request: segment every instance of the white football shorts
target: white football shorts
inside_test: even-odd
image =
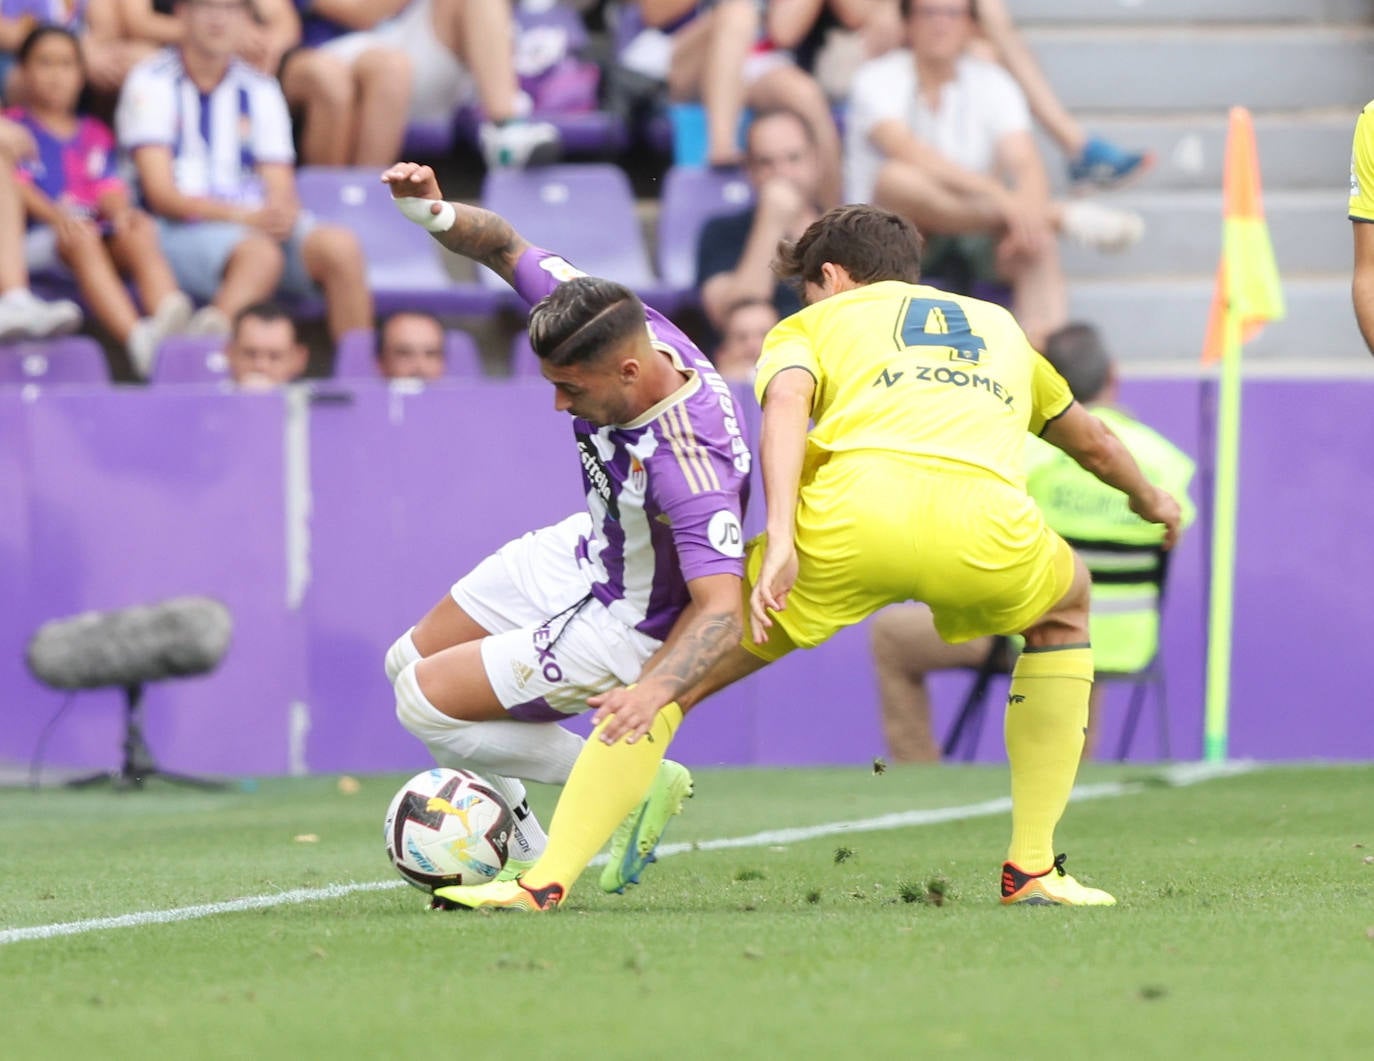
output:
[[[588,710],[587,697],[637,680],[645,662],[658,648],[661,642],[617,621],[601,603],[590,596],[588,578],[579,568],[575,553],[580,537],[591,535],[591,516],[583,512],[509,542],[481,562],[451,588],[452,599],[491,635],[480,643],[484,669],[499,700],[513,718],[528,721],[558,720]]]

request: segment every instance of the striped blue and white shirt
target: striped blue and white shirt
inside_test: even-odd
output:
[[[136,65],[123,84],[115,116],[117,141],[127,160],[138,148],[156,144],[172,149],[175,185],[184,195],[225,200],[248,206],[258,206],[264,197],[256,166],[266,163],[295,163],[288,107],[278,82],[237,59],[232,60],[222,80],[207,93],[202,93],[186,73],[178,48],[168,48]]]

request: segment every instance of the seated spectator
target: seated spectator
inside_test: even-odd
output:
[[[121,94],[115,121],[120,148],[130,156],[144,203],[157,218],[162,245],[181,288],[209,305],[195,314],[190,331],[201,334],[226,334],[229,320],[245,307],[279,293],[296,298],[323,291],[329,331],[335,341],[348,330],[372,327],[372,307],[360,246],[352,231],[317,223],[300,209],[294,177],[294,155],[287,106],[278,83],[235,57],[250,20],[246,0],[178,0],[176,9],[185,26],[185,40],[135,67]]]
[[[279,306],[269,302],[259,302],[244,308],[236,314],[225,355],[230,379],[241,388],[251,390],[269,389],[292,382],[304,373],[308,359],[307,349],[298,340],[293,319]]]
[[[399,311],[386,318],[378,328],[376,357],[380,374],[386,379],[413,379],[432,381],[442,378],[445,372],[445,333],[441,322],[432,314],[416,311]]]
[[[758,113],[747,132],[746,174],[755,194],[755,203],[740,213],[713,218],[705,224],[698,238],[697,283],[708,319],[717,330],[723,330],[726,312],[743,301],[771,299],[780,318],[800,309],[799,295],[788,285],[778,283],[770,268],[780,238],[795,239],[823,212],[819,199],[821,172],[816,145],[805,122],[793,110],[775,109]]]
[[[986,637],[951,646],[935,632],[930,611],[924,605],[906,604],[886,609],[874,618],[872,636],[884,730],[890,755],[895,762],[927,762],[939,760],[940,748],[930,729],[930,700],[924,682],[929,672],[952,668],[977,668],[990,653],[994,639]],[[1149,478],[1179,501],[1185,527],[1194,517],[1188,491],[1195,463],[1165,438],[1116,407],[1117,383],[1115,368],[1095,328],[1079,323],[1063,327],[1050,336],[1044,355],[1067,380],[1074,397],[1109,425]],[[1064,454],[1033,436],[1027,436],[1027,487],[1053,529],[1067,537],[1147,546],[1162,541],[1162,527],[1145,522],[1128,509],[1126,496],[1100,482]],[[1114,599],[1112,586],[1094,586],[1090,630],[1098,670],[1135,671],[1147,664],[1158,642],[1157,603]],[[1093,689],[1084,756],[1091,756],[1098,728],[1100,688]],[[1104,595],[1118,607],[1104,609]],[[1001,661],[1009,672],[1013,659]]]
[[[78,40],[88,85],[93,92],[112,97],[134,65],[152,50],[146,45],[123,39],[120,0],[3,0],[0,10],[0,41],[10,37],[14,43],[5,47],[6,52],[14,53],[31,30],[43,24],[69,29]],[[0,85],[9,103],[26,102],[22,72],[12,68],[12,59],[8,56],[0,68]]]
[[[413,77],[412,61],[400,46],[384,43],[376,27],[402,10],[407,0],[294,0],[296,40],[280,63],[280,81],[292,111],[301,114],[301,162],[313,165],[387,166],[399,156],[406,128],[402,116],[409,112]],[[291,8],[291,0],[257,0],[262,8]]]
[[[309,7],[304,23],[307,47],[302,58],[288,56],[281,75],[289,99],[317,109],[324,105],[311,101],[314,93],[327,92],[337,102],[352,94],[354,107],[364,108],[363,97],[347,86],[349,77],[359,91],[366,79],[371,86],[373,109],[358,116],[359,156],[365,127],[377,135],[379,152],[387,117],[397,147],[377,160],[386,163],[397,157],[406,121],[397,121],[398,113],[410,121],[449,120],[461,105],[479,103],[483,114],[478,140],[488,166],[522,166],[553,161],[560,151],[558,131],[549,123],[526,120],[531,102],[520,91],[514,64],[514,20],[508,0],[314,0],[294,0]],[[411,68],[403,78],[381,54],[404,53]],[[398,97],[404,79],[407,105],[381,102]],[[345,126],[348,115],[340,110],[331,127]],[[354,31],[336,35],[339,27]]]
[[[726,314],[722,328],[722,337],[712,359],[719,375],[728,382],[752,383],[755,377],[758,359],[767,333],[780,319],[774,304],[768,300],[755,298],[736,303]]]
[[[1000,280],[1010,284],[1016,318],[1037,346],[1067,319],[1067,296],[1057,241],[1060,234],[1101,251],[1121,250],[1137,242],[1144,228],[1138,215],[1085,201],[1051,201],[1045,171],[1030,131],[1030,116],[1024,94],[1001,66],[966,54],[974,29],[971,0],[908,0],[908,49],[900,49],[864,65],[855,76],[847,129],[847,194],[852,201],[872,202],[909,217],[929,238],[922,271],[933,277],[958,272],[978,280]]]
[[[193,308],[190,299],[180,291],[161,250],[152,218],[131,206],[126,184],[116,176],[115,138],[102,121],[75,113],[83,83],[81,55],[76,37],[66,29],[48,24],[32,31],[18,52],[19,69],[25,81],[28,106],[6,110],[5,117],[24,126],[36,141],[37,154],[17,170],[29,222],[26,249],[29,269],[55,269],[59,260],[73,275],[84,300],[97,321],[125,348],[136,374],[147,378],[161,340],[186,328]],[[125,275],[133,280],[147,315],[142,317],[122,282]]]
[[[1070,181],[1077,187],[1115,188],[1148,172],[1154,158],[1147,152],[1125,150],[1102,138],[1089,135],[1079,121],[1068,112],[1046,78],[1037,59],[1017,29],[1005,0],[977,0],[972,13],[981,37],[971,45],[972,54],[1000,62],[1015,79],[1026,96],[1032,114],[1065,154]],[[897,0],[879,0],[865,26],[870,38],[869,45],[883,51],[904,46],[903,17]]]
[[[19,124],[0,118],[0,344],[25,339],[42,339],[71,333],[80,327],[83,317],[80,307],[70,300],[45,301],[35,296],[30,289],[25,250],[24,208],[15,168],[16,163],[36,157],[37,149],[31,133]]]
[[[823,208],[839,204],[841,191],[840,140],[827,97],[815,79],[795,65],[789,52],[772,47],[759,5],[752,0],[725,0],[709,5],[698,5],[696,0],[639,0],[638,15],[645,26],[621,52],[620,63],[647,77],[666,82],[670,100],[703,102],[707,125],[707,162],[714,166],[734,166],[744,161],[737,134],[745,106],[758,110],[786,107],[795,110],[809,126],[822,173],[818,192]]]

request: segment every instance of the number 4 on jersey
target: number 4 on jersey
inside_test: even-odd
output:
[[[981,337],[973,333],[963,309],[956,303],[948,300],[912,299],[907,302],[901,315],[897,341],[900,347],[940,347],[952,350],[951,360],[975,364],[979,363],[981,352],[986,350],[986,343]]]

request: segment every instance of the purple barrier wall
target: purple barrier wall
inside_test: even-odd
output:
[[[388,643],[443,595],[451,581],[502,541],[580,507],[577,466],[566,420],[552,411],[547,385],[531,382],[450,384],[404,395],[379,386],[329,387],[311,403],[278,395],[226,395],[201,387],[157,391],[51,390],[27,399],[14,389],[0,392],[0,752],[0,760],[26,761],[63,695],[36,684],[21,663],[26,640],[45,619],[187,593],[207,593],[223,599],[235,616],[235,637],[222,667],[210,677],[153,686],[147,698],[148,738],[167,768],[236,774],[419,768],[425,749],[396,726],[381,661]],[[1247,384],[1237,589],[1232,753],[1236,756],[1374,758],[1361,672],[1345,664],[1374,639],[1374,618],[1364,599],[1374,587],[1374,554],[1364,546],[1374,515],[1374,420],[1366,415],[1374,381],[1255,381]],[[762,673],[699,710],[674,747],[689,763],[860,763],[883,753],[864,628]],[[1206,548],[1202,526],[1183,542],[1174,564],[1164,632],[1175,756],[1200,753]],[[52,734],[46,761],[81,767],[115,763],[121,724],[117,693],[83,692]],[[1202,386],[1194,380],[1129,382],[1125,403],[1192,453],[1200,450]],[[943,732],[969,678],[955,673],[935,681],[938,732]],[[1001,759],[1000,704],[994,699],[978,757]],[[1113,694],[1104,730],[1111,748],[1123,698]],[[1153,730],[1147,718],[1135,753],[1154,756]],[[748,523],[762,520],[760,494]]]

